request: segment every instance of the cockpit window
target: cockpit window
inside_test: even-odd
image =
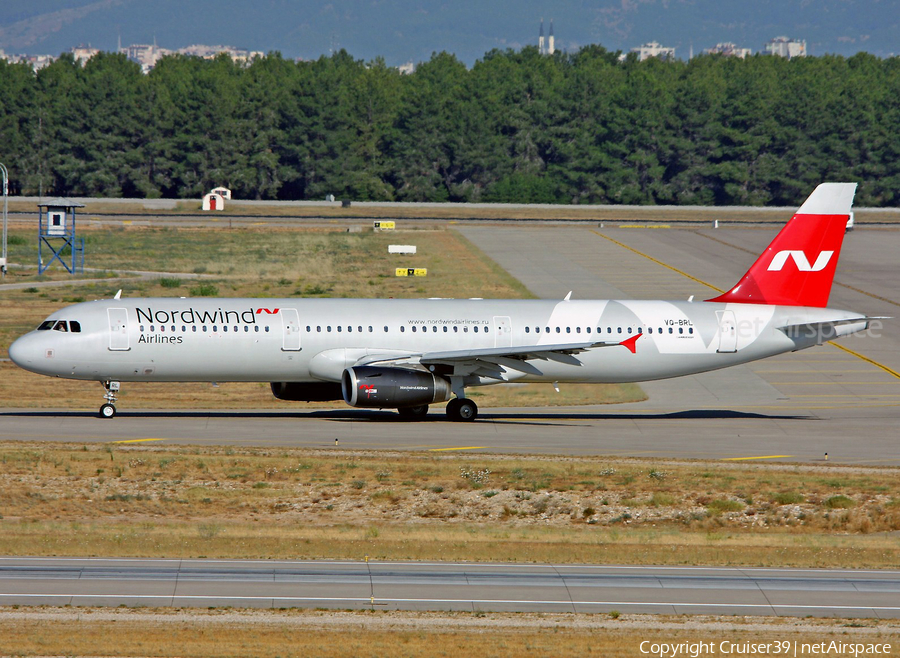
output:
[[[80,322],[76,321],[52,320],[46,320],[40,324],[37,330],[41,331],[50,330],[54,330],[62,332],[66,332],[81,333],[81,327]]]

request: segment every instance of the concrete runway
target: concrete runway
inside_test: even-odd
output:
[[[301,402],[289,411],[135,412],[122,405],[116,420],[99,420],[91,413],[33,410],[0,411],[0,440],[119,441],[314,447],[335,447],[366,449],[439,450],[751,460],[821,461],[874,465],[900,465],[900,320],[885,320],[879,336],[847,337],[837,343],[702,375],[642,384],[650,400],[635,404],[549,409],[484,409],[476,422],[468,424],[447,423],[438,405],[423,423],[396,423],[397,415],[349,409],[304,412]],[[572,289],[576,298],[624,298],[703,299],[716,294],[705,282],[723,289],[735,283],[780,227],[666,229],[514,225],[510,226],[466,226],[458,229],[540,297],[561,298]],[[876,316],[896,315],[900,304],[895,282],[900,230],[860,228],[846,237],[830,305]]]
[[[597,613],[615,610],[635,613],[900,618],[900,571],[874,571],[560,565],[524,565],[456,563],[329,562],[112,559],[0,558],[0,605],[146,606],[373,609],[464,611]]]

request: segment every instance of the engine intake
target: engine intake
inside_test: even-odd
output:
[[[292,382],[271,382],[271,389],[274,396],[279,400],[312,402],[316,401],[332,401],[342,399],[341,384],[334,382],[314,382],[310,383]]]
[[[353,407],[382,408],[399,408],[431,404],[448,400],[451,394],[450,384],[446,379],[426,371],[397,368],[382,368],[371,366],[355,366],[344,370],[341,383],[344,401]]]

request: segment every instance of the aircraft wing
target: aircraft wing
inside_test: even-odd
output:
[[[543,374],[529,362],[535,360],[554,361],[569,365],[580,366],[581,362],[574,356],[590,349],[623,345],[634,353],[634,344],[641,333],[624,341],[597,341],[574,343],[548,344],[429,352],[398,359],[395,355],[384,359],[366,359],[366,365],[388,361],[399,366],[430,366],[439,365],[453,367],[454,372],[472,374],[501,379],[506,368],[530,374],[537,375]]]

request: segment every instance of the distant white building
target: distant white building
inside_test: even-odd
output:
[[[796,40],[781,36],[768,41],[764,46],[763,52],[773,55],[784,57],[790,59],[794,57],[803,57],[807,55],[807,44],[805,40]]]
[[[51,64],[56,59],[50,55],[7,54],[0,49],[0,59],[5,59],[9,64],[24,63],[29,63],[35,71],[37,71]]]
[[[720,54],[724,56],[729,56],[738,57],[743,59],[753,54],[750,48],[739,48],[733,43],[725,42],[716,44],[713,48],[706,49],[704,52],[708,54]]]
[[[667,60],[675,58],[675,49],[662,46],[660,43],[654,41],[642,45],[636,48],[632,48],[631,52],[637,54],[639,61],[644,61],[652,57],[656,57],[662,59]]]
[[[407,75],[413,74],[415,71],[415,64],[411,61],[408,62],[397,67],[400,74]]]
[[[141,65],[143,73],[148,73],[162,57],[171,53],[171,51],[158,47],[155,43],[151,45],[147,44],[134,44],[121,48],[119,52],[125,54],[128,59]]]
[[[221,54],[226,54],[232,59],[236,61],[247,62],[251,60],[255,57],[262,57],[265,53],[258,51],[251,51],[226,45],[211,45],[195,44],[176,50],[180,54],[194,56],[208,59],[212,59]]]
[[[100,48],[91,48],[90,44],[86,45],[82,44],[71,49],[72,55],[79,64],[83,64],[96,54],[100,52]]]

